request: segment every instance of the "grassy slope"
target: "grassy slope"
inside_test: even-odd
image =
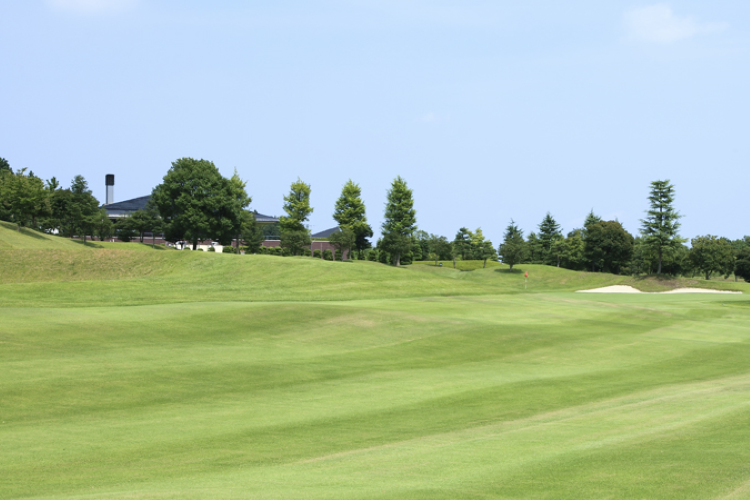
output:
[[[509,273],[506,267],[495,264],[485,269],[463,272],[445,266],[415,265],[400,269],[369,262],[340,263],[308,258],[292,258],[152,250],[147,245],[98,243],[84,247],[81,243],[44,235],[56,245],[66,245],[65,249],[35,249],[35,236],[12,235],[14,231],[0,227],[0,240],[13,241],[14,248],[0,251],[0,306],[18,306],[127,305],[205,301],[318,301],[439,296],[570,291],[619,284],[629,284],[647,291],[659,291],[681,286],[697,286],[750,291],[748,284],[718,281],[686,280],[657,281],[598,273],[582,273],[546,266],[524,265]],[[525,289],[523,271],[529,271],[530,277]]]
[[[750,301],[747,295],[596,295],[567,293],[575,289],[619,283],[628,278],[530,266],[529,292],[522,293],[523,275],[496,269],[462,272],[425,266],[396,269],[369,263],[340,264],[313,260],[162,251],[140,252],[115,247],[80,251],[68,261],[53,261],[49,250],[0,250],[0,269],[15,281],[0,286],[0,498],[526,498],[745,498],[750,492]],[[87,268],[71,275],[70,264]],[[45,272],[24,270],[36,265]]]

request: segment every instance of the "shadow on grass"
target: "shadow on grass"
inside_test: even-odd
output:
[[[18,226],[13,223],[4,222],[0,222],[4,227],[10,230],[16,231],[26,236],[41,240],[45,240],[49,239],[49,235],[40,232],[29,228],[21,227],[20,231],[18,231]]]

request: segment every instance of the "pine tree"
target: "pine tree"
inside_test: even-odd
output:
[[[498,249],[498,254],[502,257],[503,263],[508,264],[511,272],[514,265],[522,262],[526,257],[528,250],[527,245],[523,237],[523,232],[515,223],[512,218],[506,229],[503,242]]]
[[[358,251],[361,257],[363,251],[371,246],[368,239],[374,235],[371,227],[367,222],[364,203],[361,198],[361,190],[358,184],[349,179],[342,189],[341,195],[336,202],[333,217],[338,223],[342,230],[347,227],[355,236],[355,241],[354,246]]]
[[[388,192],[384,220],[382,227],[383,234],[382,243],[387,252],[392,253],[394,265],[399,266],[402,254],[411,250],[413,232],[417,229],[416,224],[416,212],[413,206],[413,194],[405,182],[399,175],[392,183],[391,188]]]
[[[544,264],[551,264],[556,260],[558,268],[560,263],[560,257],[559,253],[555,252],[555,242],[562,239],[562,235],[560,230],[560,226],[551,215],[548,211],[546,216],[539,225],[539,238],[542,249]]]
[[[651,183],[651,190],[648,198],[650,202],[650,208],[647,212],[647,217],[641,220],[642,225],[641,233],[644,237],[644,242],[656,252],[658,261],[657,274],[661,274],[664,252],[671,252],[685,241],[679,237],[678,232],[680,225],[679,220],[682,216],[673,208],[674,198],[674,187],[669,180],[660,181],[658,180]]]

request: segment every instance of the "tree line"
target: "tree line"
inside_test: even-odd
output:
[[[674,208],[675,188],[667,179],[651,182],[648,199],[649,205],[637,236],[632,235],[616,220],[605,221],[591,210],[581,227],[564,234],[561,227],[549,212],[529,236],[511,219],[497,248],[477,229],[460,228],[452,239],[418,230],[412,190],[400,176],[393,180],[387,193],[381,236],[374,245],[370,241],[374,233],[367,220],[360,186],[350,179],[344,185],[331,213],[339,228],[328,240],[337,249],[337,256],[371,260],[398,266],[421,260],[447,261],[470,260],[500,260],[512,270],[515,265],[528,263],[552,265],[569,269],[619,274],[700,275],[708,279],[715,275],[739,277],[750,281],[750,236],[735,241],[709,234],[693,238],[689,247],[679,233],[681,214]],[[258,253],[269,232],[279,232],[283,255],[310,255],[311,235],[306,223],[313,212],[310,202],[311,186],[298,178],[284,197],[284,214],[275,228],[260,226],[248,208],[252,200],[236,170],[231,178],[223,177],[212,161],[181,158],[174,162],[160,184],[153,189],[150,201],[145,208],[113,224],[81,176],[75,176],[69,188],[62,188],[55,178],[44,181],[25,169],[13,171],[6,159],[0,158],[0,219],[16,223],[19,229],[24,226],[65,236],[98,237],[103,240],[116,236],[124,242],[139,238],[142,243],[146,234],[162,233],[167,242],[188,242],[195,249],[200,241],[214,240],[226,246],[235,241],[250,253]]]

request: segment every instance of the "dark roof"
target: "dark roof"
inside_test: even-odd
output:
[[[102,206],[107,212],[110,217],[122,217],[131,215],[134,212],[141,209],[145,209],[147,204],[151,198],[151,195],[147,195],[129,200],[127,200]],[[259,213],[255,210],[254,213],[257,222],[262,223],[274,223],[279,222],[277,218]]]
[[[108,210],[112,210],[135,211],[141,209],[145,209],[146,205],[151,198],[151,194],[147,196],[145,196],[111,204],[105,205],[102,207]]]
[[[311,235],[312,238],[325,238],[330,237],[333,233],[340,232],[340,228],[337,226],[332,228],[331,228]]]

